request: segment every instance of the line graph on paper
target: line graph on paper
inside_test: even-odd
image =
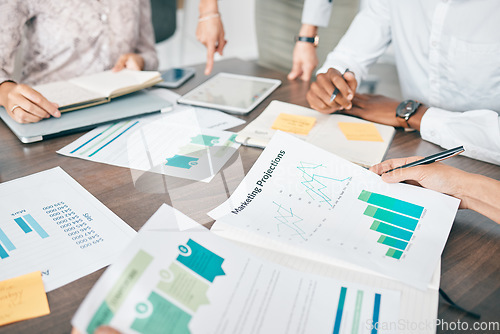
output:
[[[283,233],[291,232],[292,235],[296,235],[305,240],[306,240],[306,232],[300,226],[305,222],[302,218],[293,213],[292,207],[288,209],[274,201],[273,202],[277,207],[274,219],[276,223],[276,228],[278,233]]]
[[[299,241],[308,241],[308,238],[314,235],[326,220],[326,218],[320,219],[306,220],[297,215],[297,213],[291,208],[293,207],[286,206],[275,201],[273,201],[275,212],[274,210],[273,218],[276,228],[276,237],[280,238],[284,237],[290,240],[293,238]]]
[[[310,163],[301,161],[297,167],[300,173],[300,183],[308,196],[314,201],[327,204],[331,209],[336,205],[344,193],[352,178],[351,176],[347,177],[337,178],[326,176],[329,170],[327,166],[322,164]]]

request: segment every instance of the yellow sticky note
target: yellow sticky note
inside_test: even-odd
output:
[[[276,119],[272,125],[272,129],[279,130],[287,132],[296,134],[307,135],[313,127],[316,121],[316,118],[307,116],[287,114],[282,112]]]
[[[383,142],[383,139],[375,125],[372,123],[345,122],[344,122],[338,122],[339,127],[345,136],[349,140],[358,141],[362,141]]]
[[[35,272],[0,282],[0,326],[14,322],[46,315],[50,313],[47,297],[44,289],[41,272]]]

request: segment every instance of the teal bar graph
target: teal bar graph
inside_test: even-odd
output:
[[[342,318],[344,307],[347,292],[347,288],[342,286],[341,290],[336,314],[334,327],[333,334],[338,334],[340,333],[340,329]]]
[[[405,216],[399,214],[394,212],[368,205],[364,213],[366,215],[375,219],[383,221],[409,230],[414,231],[418,223],[418,220]]]
[[[400,259],[403,254],[403,252],[402,251],[391,248],[389,248],[386,254],[386,256],[391,257],[396,259]]]
[[[420,218],[423,212],[424,208],[421,206],[387,196],[363,190],[359,196],[358,199],[373,205],[384,208],[388,210],[394,211],[399,213],[405,215],[418,219]]]
[[[6,251],[2,246],[1,244],[0,246],[0,257],[1,259],[5,259],[5,258],[9,257],[9,255]]]
[[[26,214],[28,215],[24,215],[23,217],[26,221],[39,235],[42,239],[49,237],[49,235],[38,223],[30,214]]]
[[[26,233],[28,233],[32,231],[32,230],[26,223],[22,218],[15,218],[14,220],[22,230]]]
[[[379,322],[380,308],[381,298],[381,294],[377,294],[379,293],[375,294],[375,298],[374,305],[372,323],[373,327],[371,331],[371,334],[376,334],[378,333],[378,329],[380,325]]]
[[[396,238],[405,240],[406,241],[410,241],[411,238],[413,234],[412,232],[399,228],[395,226],[378,221],[374,221],[370,228],[370,229]]]
[[[380,236],[377,242],[388,246],[396,248],[401,250],[405,250],[408,245],[408,242],[382,235],[383,236]]]
[[[4,245],[7,250],[11,251],[16,249],[16,248],[9,238],[7,236],[3,231],[4,230],[0,229],[0,242]]]

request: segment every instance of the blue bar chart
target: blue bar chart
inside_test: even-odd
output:
[[[381,234],[377,241],[379,243],[389,247],[386,256],[399,260],[402,256],[407,248],[422,215],[424,211],[424,207],[415,204],[391,197],[371,192],[366,190],[362,190],[358,199],[368,204],[363,214],[374,219],[373,223],[371,224],[370,229]]]
[[[375,293],[374,309],[373,307],[372,329],[371,334],[377,334],[378,330],[378,326],[380,311],[380,309],[381,295],[377,293],[376,295]]]
[[[381,294],[374,291],[365,291],[354,288],[341,287],[338,302],[334,323],[333,334],[339,334],[344,333],[357,334],[364,331],[363,330],[366,326],[366,321],[371,319],[371,334],[377,334],[378,332],[381,304]]]
[[[8,257],[9,257],[9,255],[7,251],[12,251],[16,249],[14,245],[11,241],[3,231],[4,230],[0,229],[0,259],[4,259]]]
[[[43,228],[32,216],[31,214],[27,214],[20,217],[14,218],[13,220],[18,227],[22,230],[25,235],[34,231],[42,239],[48,238],[49,234]],[[9,252],[16,250],[16,246],[14,244],[4,231],[0,227],[0,259],[5,259],[9,257]]]
[[[32,230],[20,216],[19,218],[15,218],[14,220],[17,224],[24,232],[24,233],[28,233],[32,231]]]
[[[337,311],[335,319],[335,323],[333,332],[334,334],[338,334],[340,333],[340,329],[342,318],[344,307],[347,290],[347,288],[342,286],[341,290],[338,304],[337,309]]]
[[[33,217],[29,214],[23,216],[24,219],[39,236],[43,239],[44,239],[50,236]]]

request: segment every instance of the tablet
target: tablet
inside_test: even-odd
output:
[[[181,97],[178,101],[178,103],[186,104],[217,109],[236,114],[244,114],[248,113],[252,110],[269,95],[281,84],[280,80],[241,75],[225,73],[219,73]]]

